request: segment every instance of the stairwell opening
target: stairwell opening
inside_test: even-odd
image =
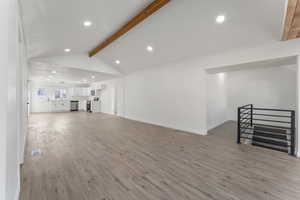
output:
[[[297,72],[298,68],[297,61],[297,57],[287,57],[285,58],[281,58],[234,65],[215,68],[210,68],[206,70],[207,74],[207,83],[206,87],[207,99],[207,129],[209,130],[219,126],[228,121],[237,122],[237,117],[238,107],[249,104],[252,104],[259,108],[279,109],[296,111],[295,121],[297,122],[297,101],[298,97],[297,90]],[[236,135],[237,131],[236,126],[232,126],[232,135]],[[297,141],[297,132],[296,132],[295,141]],[[256,126],[256,130],[260,128]],[[295,125],[297,128],[297,123]],[[237,142],[233,140],[232,142]],[[295,145],[297,148],[297,143]]]

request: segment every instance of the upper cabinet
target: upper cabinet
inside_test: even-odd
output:
[[[70,88],[69,91],[70,96],[73,97],[84,97],[82,96],[87,97],[89,96],[89,88]]]
[[[82,89],[81,92],[82,96],[88,97],[89,95],[89,88],[80,88]]]

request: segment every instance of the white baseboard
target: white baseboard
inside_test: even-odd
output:
[[[19,179],[18,187],[16,191],[14,200],[19,200],[20,198],[20,181]]]
[[[14,200],[19,200],[20,198],[21,184],[21,165],[19,165],[18,176],[18,181],[16,190]]]
[[[218,123],[210,127],[208,127],[208,131],[210,131],[222,125],[227,122],[234,122],[234,120],[225,120],[223,121]]]
[[[122,116],[121,118],[127,119],[130,120],[144,123],[153,125],[162,127],[172,129],[178,131],[180,131],[192,134],[204,136],[207,135],[207,131],[197,132],[199,131],[188,129],[190,130],[186,130],[174,127],[163,125],[165,124],[162,124],[150,121],[141,119],[136,119]]]

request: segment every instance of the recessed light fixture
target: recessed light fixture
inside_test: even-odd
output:
[[[53,76],[51,75],[49,75],[48,78],[53,78]]]
[[[116,64],[120,64],[120,60],[116,60],[115,62]]]
[[[95,76],[91,76],[92,79],[95,79]]]
[[[50,73],[54,74],[58,73],[54,70]]]
[[[50,78],[48,78],[47,81],[50,81]]]
[[[223,23],[225,21],[226,17],[223,15],[218,15],[216,18],[216,22],[219,24]]]
[[[90,27],[92,24],[92,22],[88,20],[84,21],[83,25],[86,27]]]
[[[66,52],[70,52],[72,50],[68,48],[63,50]]]
[[[147,45],[147,51],[149,52],[153,52],[153,47],[149,45],[148,47]]]
[[[81,80],[84,82],[87,82],[87,80],[85,79]]]

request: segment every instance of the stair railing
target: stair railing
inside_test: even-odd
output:
[[[295,155],[295,133],[296,129],[295,120],[295,111],[293,110],[276,109],[258,108],[253,107],[253,104],[249,104],[244,106],[238,107],[238,113],[237,136],[237,143],[241,145],[241,139],[245,140],[245,143],[252,141],[255,127],[263,127],[271,129],[269,130],[275,129],[280,130],[284,130],[288,133],[286,135],[290,137],[286,140],[289,144],[288,146],[290,155]]]
[[[245,105],[238,108],[238,129],[237,133],[238,133],[237,139],[237,143],[239,144],[241,143],[242,133],[243,133],[247,134],[248,130],[252,130],[253,122],[253,104],[247,104],[249,105]]]

